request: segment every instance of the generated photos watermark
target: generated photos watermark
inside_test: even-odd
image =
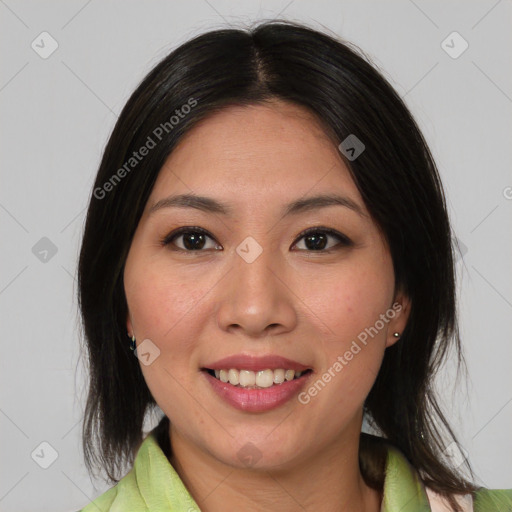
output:
[[[179,108],[175,110],[174,114],[170,116],[169,120],[164,122],[157,126],[147,138],[145,143],[140,147],[138,151],[134,151],[131,156],[126,161],[103,185],[94,189],[93,194],[96,199],[100,200],[105,198],[107,194],[113,190],[131,171],[137,167],[150,152],[153,149],[162,141],[165,134],[169,134],[191,111],[198,103],[196,99],[192,97]]]
[[[358,353],[361,352],[362,348],[367,345],[369,336],[373,339],[397,313],[401,311],[402,307],[401,303],[395,302],[385,313],[381,314],[378,320],[371,326],[366,328],[358,334],[357,339],[359,343],[355,340],[353,340],[349,349],[345,351],[343,355],[339,355],[336,360],[315,382],[305,391],[298,394],[298,401],[303,405],[308,404],[311,400],[311,398],[317,396],[320,391],[324,389],[327,384],[340,373]]]

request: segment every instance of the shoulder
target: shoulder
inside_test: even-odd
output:
[[[115,485],[96,498],[79,512],[106,512],[112,510],[122,510],[129,504],[133,512],[138,511],[147,510],[146,505],[140,493],[139,484],[140,476],[138,476],[137,471],[144,471],[145,468],[141,467],[143,462],[141,458],[141,450],[139,450],[133,466],[126,475],[119,480]],[[145,446],[150,442],[146,441]]]
[[[160,447],[153,431],[144,440],[138,450],[131,470],[114,486],[98,497],[79,512],[97,512],[118,511],[143,512],[161,510],[199,510],[198,506],[191,496],[188,490]]]
[[[474,512],[512,512],[512,489],[491,489],[481,488],[474,492]]]
[[[455,497],[463,512],[512,512],[512,489],[497,490],[493,489],[479,488],[475,493]],[[432,512],[452,512],[453,509],[450,506],[447,499],[426,486],[426,491]]]
[[[129,473],[122,478],[118,483],[96,498],[90,503],[78,512],[106,512],[112,510],[124,510],[129,503],[132,512],[139,511],[147,511],[146,503],[141,494],[136,475],[132,467]]]
[[[82,509],[77,512],[98,512],[98,510],[105,511],[110,510],[111,507],[117,495],[118,489],[118,484],[105,492],[98,497],[92,502],[87,505]]]
[[[512,512],[512,489],[491,489],[481,488],[474,492],[474,493],[456,497],[457,502],[459,503],[463,512]],[[426,490],[431,508],[431,512],[453,512],[446,498],[440,495],[431,489],[427,487]]]
[[[401,451],[385,438],[364,434],[361,439],[366,444],[370,443],[373,452],[379,453],[375,448],[384,449],[386,455],[384,471],[384,512],[393,511],[411,504],[411,496],[414,496],[414,505],[418,505],[417,510],[422,509],[434,512],[454,512],[446,498],[425,485],[416,470]],[[512,512],[512,489],[489,489],[481,487],[469,494],[453,496],[464,512]]]
[[[447,498],[439,494],[429,487],[425,487],[430,507],[431,507],[431,512],[454,512],[450,505]],[[462,496],[454,496],[454,497],[461,508],[462,512],[474,512],[473,503],[473,498],[471,494],[467,494]]]
[[[482,487],[470,494],[455,496],[454,497],[461,508],[462,512],[512,512],[512,489],[488,489]],[[453,512],[449,504],[447,499],[428,487],[425,487],[432,512]]]
[[[128,504],[131,511],[147,511],[146,503],[140,488],[145,486],[144,476],[140,472],[144,473],[145,468],[141,468],[141,463],[136,463],[127,474],[112,487],[96,498],[79,512],[106,512],[112,510],[125,510]]]

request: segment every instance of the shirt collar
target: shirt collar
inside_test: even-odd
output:
[[[398,510],[402,512],[430,512],[431,509],[425,487],[419,476],[418,472],[413,468],[401,451],[386,442],[387,456],[381,512],[393,512]],[[383,438],[381,441],[385,442]]]
[[[200,512],[200,508],[192,497],[179,476],[160,447],[154,433],[150,432],[139,448],[134,463],[132,471],[125,477],[127,486],[136,487],[125,495],[131,497],[130,504],[140,503],[152,512],[165,512],[169,510],[188,512]],[[387,455],[381,512],[393,512],[399,510],[403,512],[430,512],[431,510],[424,484],[421,481],[417,472],[410,464],[402,453],[392,445],[386,443]],[[379,438],[377,442],[385,442],[385,439]]]

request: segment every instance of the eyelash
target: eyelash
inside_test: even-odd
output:
[[[308,235],[313,234],[320,233],[328,235],[338,239],[339,243],[332,248],[315,251],[304,249],[299,250],[314,253],[330,253],[345,247],[349,247],[353,245],[353,242],[346,236],[330,228],[318,227],[312,227],[314,228],[309,228],[300,233],[293,245],[295,245],[303,238]],[[179,228],[170,233],[160,240],[161,246],[166,246],[172,243],[175,239],[184,234],[197,233],[205,235],[215,241],[214,237],[210,235],[210,233],[202,228],[195,226],[188,226]],[[201,250],[193,251],[180,248],[175,248],[172,250],[188,253],[201,252],[205,252],[205,250]]]

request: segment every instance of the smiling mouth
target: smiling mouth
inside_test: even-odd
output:
[[[229,369],[215,370],[207,368],[202,368],[202,371],[206,371],[207,373],[221,382],[228,383],[235,387],[253,389],[263,389],[278,386],[284,383],[302,378],[313,371],[309,369],[303,371],[296,371],[289,369],[276,369],[274,370],[268,369],[256,372],[248,370]]]

